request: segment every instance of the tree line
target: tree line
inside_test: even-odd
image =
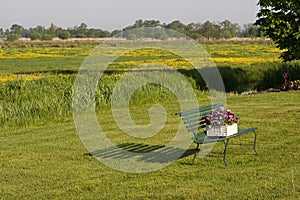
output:
[[[8,29],[0,28],[0,38],[4,38],[9,41],[13,41],[19,38],[29,38],[32,40],[51,40],[56,37],[61,39],[78,38],[105,38],[124,33],[128,33],[134,29],[151,27],[171,29],[195,39],[206,39],[210,40],[219,39],[225,39],[237,37],[260,37],[264,35],[259,25],[247,24],[242,27],[237,24],[227,20],[220,22],[213,22],[207,21],[203,23],[193,23],[185,24],[178,20],[176,20],[170,23],[161,23],[157,20],[146,20],[138,19],[135,23],[120,30],[115,30],[111,32],[97,28],[90,28],[84,23],[79,24],[81,25],[65,29],[52,24],[47,29],[43,26],[38,26],[26,29],[22,25],[14,24]],[[161,29],[154,35],[149,37],[152,37],[159,39],[166,39],[167,34]],[[123,36],[129,39],[133,39],[143,37],[147,37],[144,33],[136,35],[136,33]]]
[[[1,27],[0,30],[0,38],[4,38],[9,41],[13,41],[16,40],[21,37],[24,38],[29,38],[32,40],[51,40],[56,37],[61,38],[59,39],[80,38],[99,38],[110,37],[110,32],[99,29],[91,28],[87,28],[87,26],[85,23],[81,23],[79,26],[75,26],[72,28],[63,29],[63,28],[57,26],[52,23],[49,28],[45,28],[44,26],[40,26],[40,25],[33,28],[26,29],[21,25],[17,24],[13,24],[10,28],[11,29],[7,29],[4,31]]]

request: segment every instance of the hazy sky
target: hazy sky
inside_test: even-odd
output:
[[[204,22],[208,20],[215,22],[219,22],[227,19],[241,25],[248,23],[254,23],[258,9],[257,4],[258,0],[171,0],[79,0],[27,0],[0,0],[1,9],[0,14],[0,28],[10,28],[12,24],[20,24],[26,28],[41,25],[49,27],[51,23],[65,28],[79,25],[83,22],[89,26],[111,31],[115,29],[120,29],[132,24],[139,19],[153,19],[160,20],[161,23],[167,23],[178,20],[186,24],[192,22]]]

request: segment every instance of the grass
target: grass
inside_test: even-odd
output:
[[[238,145],[251,142],[254,136],[250,134],[230,141],[227,158],[230,167],[226,168],[222,160],[223,144],[216,144],[212,152],[204,158],[198,158],[194,165],[190,165],[193,156],[188,156],[195,146],[191,145],[184,156],[165,168],[149,173],[134,174],[117,171],[106,166],[90,156],[78,136],[72,116],[72,108],[73,82],[78,69],[85,57],[96,43],[27,43],[19,43],[3,44],[0,53],[0,177],[0,199],[300,199],[300,193],[300,145],[299,127],[300,121],[299,92],[266,93],[254,95],[238,96],[235,92],[247,89],[263,89],[281,83],[281,73],[288,71],[291,78],[298,79],[299,63],[292,63],[292,65],[282,65],[277,58],[280,53],[273,44],[253,43],[240,44],[232,43],[208,44],[203,45],[217,62],[227,89],[234,92],[227,95],[227,106],[241,117],[240,129],[255,126],[259,127],[258,146],[259,156],[255,156],[251,147]],[[122,132],[115,122],[110,109],[110,100],[113,87],[123,73],[116,70],[139,64],[140,55],[131,59],[122,56],[112,67],[112,71],[103,76],[96,90],[96,105],[99,123],[109,138],[114,144],[140,153],[146,145],[151,149],[166,145],[175,134],[180,123],[179,117],[174,114],[180,110],[179,104],[169,91],[156,85],[150,85],[139,88],[130,101],[131,116],[136,123],[141,125],[149,123],[148,109],[155,103],[162,103],[167,113],[167,120],[163,129],[153,137],[144,139],[132,137]],[[201,105],[211,103],[207,92],[196,90]],[[192,71],[181,69],[188,77],[194,87],[198,87]],[[148,60],[163,59],[160,55],[151,54],[151,59],[145,50],[142,53]],[[172,65],[182,67],[182,63],[175,63],[171,55],[163,57]],[[107,52],[108,56],[112,56],[114,51]],[[137,148],[130,148],[133,144]]]
[[[0,176],[0,193],[1,199],[300,199],[300,162],[299,129],[300,109],[298,103],[300,92],[288,92],[284,93],[268,93],[256,95],[242,96],[228,95],[228,107],[241,116],[241,127],[259,126],[258,149],[260,156],[255,156],[251,146],[238,146],[240,142],[244,143],[251,142],[252,135],[232,140],[228,150],[228,162],[231,166],[227,169],[222,162],[222,144],[217,144],[209,155],[202,159],[198,158],[194,165],[190,165],[192,157],[188,156],[180,159],[163,169],[149,173],[133,174],[116,171],[104,165],[88,155],[77,134],[71,118],[62,123],[29,128],[6,128],[0,130],[1,161]],[[167,127],[159,137],[147,141],[135,140],[129,137],[122,137],[113,141],[117,144],[126,142],[155,144],[160,143],[162,138],[168,138],[167,132],[175,132],[179,120],[172,114],[180,108],[167,103],[165,107],[169,111],[168,116],[172,119],[168,121]],[[103,110],[99,118],[100,123],[108,130],[115,130],[109,110]],[[136,112],[137,118],[144,107],[133,107],[132,110]],[[120,133],[112,131],[108,133],[112,138]]]
[[[8,126],[9,127],[17,126],[19,127],[28,126],[36,124],[46,124],[49,120],[58,122],[63,120],[67,116],[71,117],[72,113],[71,105],[72,101],[72,89],[74,77],[63,75],[31,75],[12,81],[0,82],[0,127]],[[28,80],[24,79],[26,78],[31,78]]]
[[[85,57],[76,56],[72,58],[23,58],[5,59],[1,59],[0,62],[0,73],[3,74],[16,73],[20,74],[23,73],[27,74],[41,72],[53,72],[55,73],[60,72],[64,72],[68,73],[68,69],[71,72],[75,71],[76,74],[80,65],[83,61]]]

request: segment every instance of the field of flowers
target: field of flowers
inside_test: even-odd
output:
[[[269,44],[211,44],[209,45],[204,45],[205,49],[209,52],[215,62],[219,65],[227,65],[232,66],[247,65],[255,63],[266,63],[271,62],[280,61],[279,56],[281,52],[275,45]]]
[[[1,74],[8,72],[13,73],[20,72],[18,73],[27,72],[26,68],[31,64],[28,60],[34,62],[37,60],[42,62],[34,67],[31,72],[38,71],[46,71],[49,66],[54,65],[57,70],[64,69],[64,65],[68,65],[70,61],[79,58],[78,63],[74,64],[67,69],[72,70],[77,70],[85,56],[89,55],[89,54],[94,47],[93,45],[80,45],[73,47],[53,47],[49,46],[43,47],[38,46],[28,47],[24,46],[16,47],[8,47],[0,48],[0,70]],[[247,65],[251,64],[276,62],[280,61],[279,56],[281,51],[276,48],[274,44],[253,44],[249,43],[249,44],[222,43],[220,44],[202,44],[203,48],[209,53],[218,66],[234,66]],[[175,61],[179,61],[164,51],[162,60],[162,53],[155,50],[143,50],[145,51],[140,51],[133,56],[137,57],[138,56],[144,59],[148,57],[149,60],[155,61],[159,60],[164,62],[169,65],[177,65],[178,70],[179,69],[185,66]],[[139,65],[143,60],[139,62],[127,61],[120,62],[117,64],[130,66],[131,65]],[[107,56],[114,56],[120,53],[115,51],[112,47],[110,52],[109,49],[106,53]],[[22,70],[21,66],[17,68],[21,60],[25,63]],[[56,62],[58,60],[62,61],[58,67]],[[131,56],[129,52],[127,56]]]
[[[13,59],[22,58],[20,59],[29,58],[62,58],[66,57],[68,58],[74,56],[87,56],[88,54],[89,48],[79,47],[62,47],[58,48],[42,47],[29,47],[31,48],[26,47],[20,48],[21,47],[17,48],[12,48],[0,49],[0,59]]]
[[[91,53],[95,46],[90,44],[72,45],[59,46],[51,45],[42,46],[38,45],[26,46],[3,46],[0,51],[0,126],[18,126],[29,125],[32,123],[45,123],[50,120],[55,121],[59,121],[72,115],[72,109],[71,105],[73,90],[73,84],[78,70],[85,57]],[[202,44],[203,47],[209,54],[218,67],[224,81],[227,92],[240,92],[252,90],[264,90],[271,87],[275,87],[282,84],[282,74],[286,72],[295,80],[300,79],[295,76],[299,76],[299,63],[295,63],[283,65],[279,58],[280,52],[272,43],[228,43],[208,44]],[[96,95],[96,102],[100,105],[109,105],[111,94],[116,83],[124,72],[143,64],[160,63],[166,65],[183,73],[191,81],[192,85],[199,93],[206,94],[206,85],[204,81],[186,60],[172,53],[155,49],[142,49],[144,50],[131,51],[124,54],[110,65],[109,70],[102,79],[97,88]],[[161,99],[168,100],[167,96],[168,91],[153,86],[149,86],[142,89],[148,94],[152,92],[151,96],[155,99]],[[115,56],[121,52],[116,52],[113,46],[105,52],[104,51],[102,56]],[[136,104],[141,104],[145,102],[141,93],[139,97],[133,98]],[[57,114],[60,113],[59,118]]]

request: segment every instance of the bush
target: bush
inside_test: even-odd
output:
[[[71,36],[71,34],[67,31],[63,31],[59,34],[59,38],[65,40],[70,38]]]
[[[6,37],[6,41],[10,41],[11,42],[15,41],[19,39],[19,36],[17,34],[11,33],[12,34],[8,34]]]
[[[35,31],[31,31],[33,32],[30,32],[30,39],[33,40],[40,40],[41,39],[41,35]]]
[[[42,35],[42,40],[44,40],[49,41],[53,39],[53,36],[49,34],[46,34]]]

